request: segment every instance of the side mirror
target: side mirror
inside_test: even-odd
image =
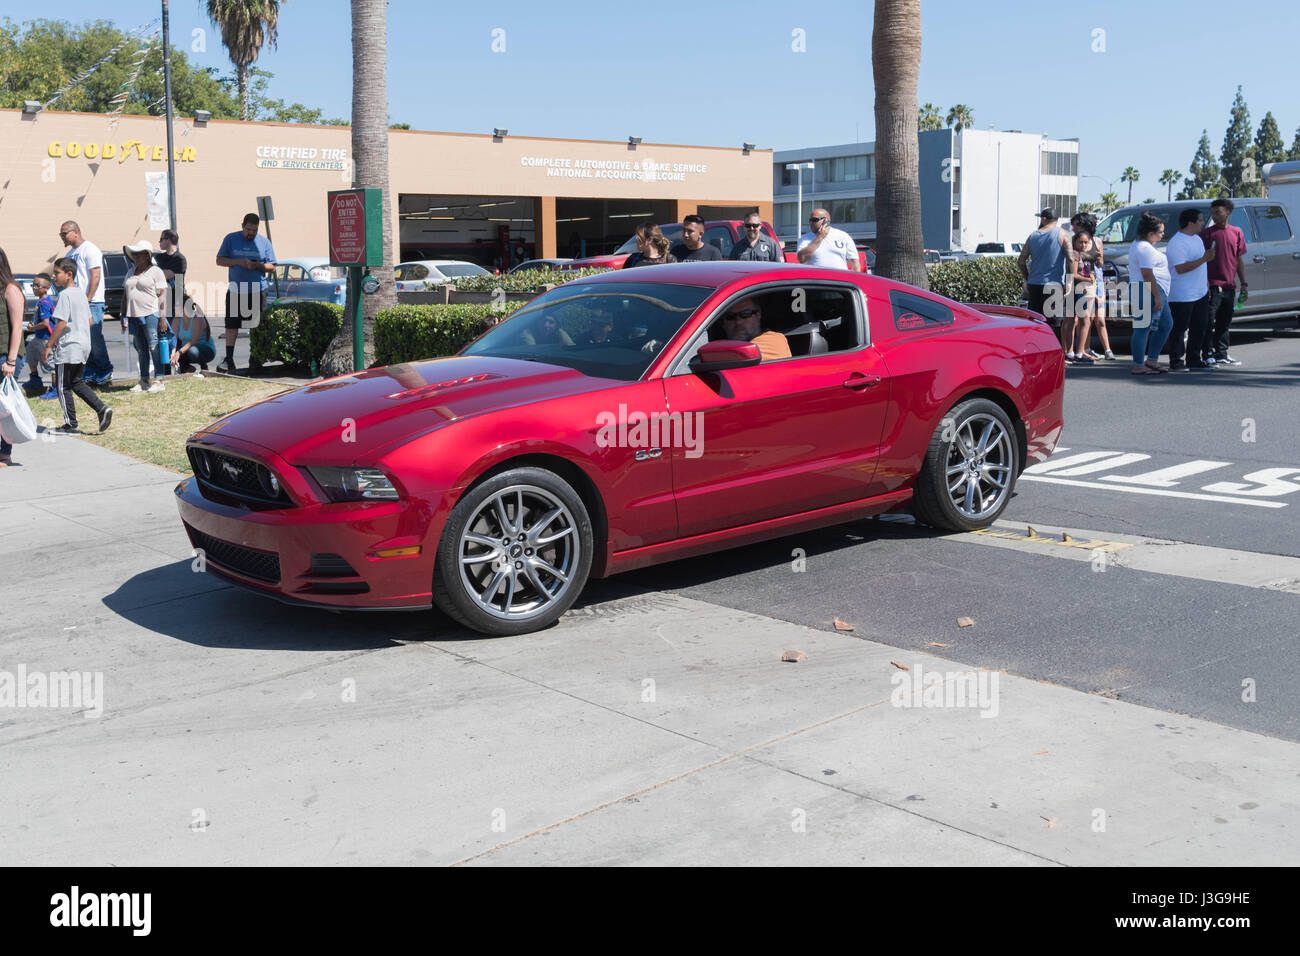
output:
[[[703,344],[688,365],[693,373],[715,372],[757,365],[762,361],[758,346],[752,343],[735,340],[720,340]]]

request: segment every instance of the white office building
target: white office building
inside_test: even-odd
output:
[[[1059,140],[1017,131],[943,129],[919,134],[923,238],[926,249],[975,251],[979,244],[989,242],[1020,243],[1037,224],[1036,212],[1048,205],[1064,220],[1078,211],[1078,138]],[[774,226],[783,240],[803,232],[808,211],[817,206],[828,208],[833,223],[861,241],[873,242],[876,235],[874,142],[774,152]],[[786,167],[811,162],[815,168],[803,170],[803,210],[797,208],[799,170]]]

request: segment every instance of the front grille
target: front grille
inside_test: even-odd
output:
[[[187,447],[187,454],[195,474],[202,482],[235,497],[265,505],[287,507],[292,504],[282,485],[273,493],[270,487],[271,470],[261,463],[212,449],[192,445]]]
[[[243,547],[208,535],[186,524],[186,528],[194,546],[204,553],[205,559],[249,577],[272,584],[280,583],[280,562],[277,554]]]

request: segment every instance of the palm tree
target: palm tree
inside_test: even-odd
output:
[[[1099,201],[1104,207],[1106,216],[1119,205],[1119,195],[1113,191],[1109,191],[1101,195]]]
[[[875,88],[876,160],[876,192],[878,235],[877,274],[929,289],[924,261],[920,202],[917,92],[922,38],[920,0],[875,0],[872,39],[872,62]]]
[[[927,103],[920,106],[918,117],[920,131],[929,131],[942,129],[944,125],[940,108],[931,103]]]
[[[353,187],[380,188],[384,207],[382,218],[383,265],[369,270],[380,282],[379,292],[363,297],[363,345],[366,365],[373,361],[373,332],[376,312],[396,304],[393,264],[392,208],[388,172],[388,119],[386,77],[386,0],[351,0],[352,73],[353,77],[351,144],[354,169]],[[321,372],[327,376],[354,371],[352,324],[349,313],[321,360]],[[362,291],[349,288],[348,301],[352,304]]]
[[[959,132],[964,128],[969,128],[973,123],[973,112],[970,107],[963,104],[956,104],[947,112],[946,124]]]
[[[1120,178],[1120,182],[1127,182],[1129,187],[1128,192],[1128,204],[1132,204],[1132,187],[1140,178],[1140,172],[1134,167],[1130,166],[1125,169]]]
[[[1172,197],[1172,185],[1176,183],[1180,177],[1180,173],[1176,170],[1172,169],[1165,169],[1159,178],[1158,182],[1167,186],[1167,201],[1171,201]]]
[[[249,121],[249,68],[257,59],[265,41],[269,41],[273,49],[277,44],[277,29],[280,3],[276,0],[207,0],[207,13],[212,23],[221,30],[222,41],[236,70],[241,108],[241,119]]]

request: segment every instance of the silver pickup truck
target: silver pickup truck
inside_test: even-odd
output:
[[[1300,224],[1297,220],[1300,204],[1271,196],[1267,198],[1245,197],[1236,200],[1228,223],[1242,229],[1247,247],[1245,262],[1249,293],[1247,303],[1236,311],[1233,322],[1271,321],[1300,318]],[[1180,213],[1187,208],[1201,208],[1206,223],[1210,223],[1210,199],[1125,206],[1106,217],[1098,226],[1097,235],[1103,241],[1108,285],[1113,282],[1128,283],[1128,255],[1141,214],[1150,213],[1166,221],[1165,240],[1157,246],[1162,249],[1177,230]],[[1300,165],[1295,163],[1278,164],[1267,167],[1265,172],[1286,173],[1274,167]],[[1287,194],[1280,181],[1270,193]]]

